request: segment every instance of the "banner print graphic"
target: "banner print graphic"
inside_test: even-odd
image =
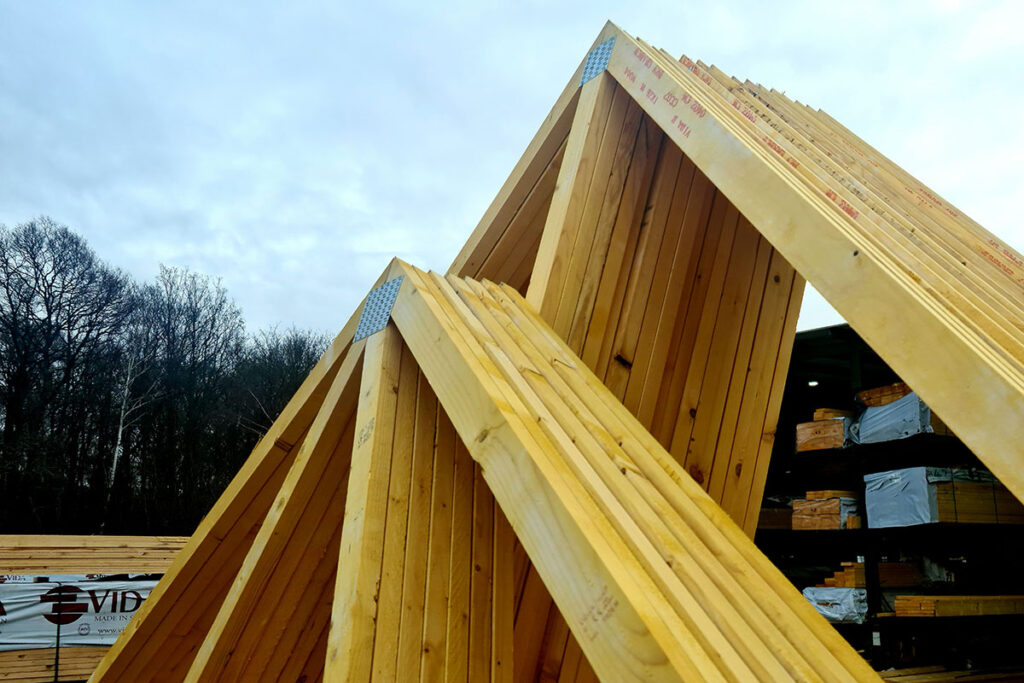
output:
[[[59,628],[61,646],[100,646],[112,644],[156,585],[156,581],[83,581],[71,583],[0,584],[0,651],[52,647],[56,647]]]

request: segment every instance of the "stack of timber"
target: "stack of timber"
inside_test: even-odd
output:
[[[866,588],[866,583],[865,564],[862,562],[842,562],[840,570],[833,573],[833,576],[825,578],[824,582],[817,585],[821,587]]]
[[[944,617],[983,616],[1017,614],[1024,614],[1024,596],[995,595],[991,596],[930,596],[908,595],[895,598],[895,616],[912,617]]]
[[[955,683],[981,681],[993,683],[1004,682],[1009,683],[1024,680],[1024,671],[1016,670],[949,670],[942,666],[923,666],[910,668],[887,670],[879,672],[884,680],[899,683]]]
[[[862,525],[858,499],[855,492],[831,490],[808,491],[805,499],[793,500],[792,529],[797,530],[848,529],[859,529]]]
[[[857,393],[857,398],[860,403],[866,407],[878,407],[887,405],[911,393],[912,389],[903,381],[892,384],[861,391]]]
[[[188,537],[105,536],[0,535],[0,575],[17,575],[153,573],[162,573],[167,570],[176,555],[186,543]]]
[[[877,566],[878,570],[879,585],[881,588],[912,587],[921,585],[923,578],[921,570],[917,564],[910,562],[879,562]]]
[[[793,511],[791,507],[782,508],[776,507],[765,507],[760,512],[758,526],[758,530],[767,529],[792,529],[792,521]]]
[[[796,448],[797,452],[843,448],[847,443],[847,436],[851,418],[843,416],[818,418],[810,422],[796,424]]]
[[[57,667],[55,663],[56,653],[55,648],[45,648],[0,652],[0,683],[46,683],[56,681],[79,681],[88,679],[109,648],[103,647],[61,647],[59,653],[59,676],[55,677]]]
[[[321,439],[317,427],[339,411],[348,412],[346,450],[303,448],[310,456],[289,474],[270,523],[261,530],[246,563],[247,571],[229,594],[187,673],[195,681],[282,677],[278,657],[286,661],[296,644],[270,649],[272,618],[258,631],[249,616],[264,614],[263,605],[242,602],[261,595],[249,583],[300,558],[269,551],[271,538],[294,539],[303,524],[282,528],[283,521],[324,497],[304,486],[338,488],[329,471],[348,468],[347,497],[341,534],[323,671],[325,679],[364,680],[381,668],[385,679],[481,678],[556,678],[622,680],[635,676],[663,680],[764,680],[873,678],[871,670],[755,547],[749,538],[657,442],[513,288],[428,274],[396,261],[387,280],[401,282],[388,325],[353,346],[363,353],[346,357],[305,439]],[[526,613],[512,600],[515,576],[526,571],[524,596],[531,588],[530,574],[513,561],[517,538],[566,623],[557,630],[547,613]],[[518,634],[520,618],[547,637],[533,658]],[[433,416],[419,441],[407,422],[421,414]],[[478,563],[489,558],[492,577],[475,590]],[[430,490],[429,508],[411,510],[409,500]],[[272,610],[295,609],[295,600],[265,601]],[[109,658],[97,673],[98,680],[113,674]],[[419,466],[434,484],[420,484]],[[309,525],[330,534],[332,524]],[[424,532],[411,532],[411,524],[426,524]],[[472,528],[490,517],[493,527]],[[288,585],[266,579],[265,587]]]
[[[875,676],[749,542],[757,522],[805,277],[900,374],[908,380],[1016,495],[1024,495],[1024,466],[1004,444],[1024,442],[1024,320],[1019,256],[824,114],[684,58],[682,63],[607,24],[449,271],[467,280],[440,282],[397,264],[377,284],[405,276],[391,315],[395,326],[363,338],[354,315],[97,670],[95,680],[229,680],[291,677],[364,679],[408,652],[409,677],[434,680],[441,671],[484,670],[497,679],[733,678],[871,679]],[[406,346],[418,369],[416,404],[435,405],[434,439],[407,440]],[[492,557],[489,599],[465,575],[477,566],[452,539],[453,529],[467,530],[467,509],[481,555]],[[429,482],[403,475],[415,453],[432,461]],[[454,454],[460,439],[475,465],[471,487],[466,460]],[[475,513],[494,496],[491,528]],[[396,627],[378,640],[377,614]],[[470,636],[463,639],[468,584]]]
[[[626,44],[619,61],[614,54],[608,71],[639,99],[648,97],[643,109],[670,130],[674,115],[683,128],[672,136],[740,210],[936,413],[948,417],[951,428],[1018,497],[1024,496],[1024,467],[1020,467],[1020,454],[1005,444],[1024,442],[1024,421],[1019,420],[1024,368],[1024,257],[828,116],[753,82],[733,79],[717,69],[684,57],[679,61],[639,40]],[[697,116],[681,111],[676,101],[696,103]],[[719,144],[722,135],[731,139],[728,145]]]
[[[142,573],[163,573],[168,570],[175,556],[187,542],[186,537],[18,535],[0,535],[0,575],[27,575],[31,576]],[[0,681],[54,681],[55,648],[37,648],[0,652]],[[61,647],[59,651],[59,681],[87,679],[109,648],[105,647]]]
[[[957,479],[955,469],[953,480],[948,482],[939,482],[935,484],[938,522],[978,524],[1024,524],[1024,505],[1013,497],[1001,483],[994,481],[964,481]]]
[[[855,416],[854,411],[850,410],[827,408],[819,408],[814,411],[813,416],[813,421],[828,420],[839,418],[851,418]]]

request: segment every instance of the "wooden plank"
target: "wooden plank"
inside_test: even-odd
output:
[[[493,274],[480,267],[496,243],[505,236],[506,229],[524,200],[568,133],[575,113],[580,90],[579,83],[586,60],[584,57],[508,178],[447,272],[478,277],[494,278]],[[618,30],[608,22],[593,43],[591,49],[604,41]],[[517,241],[518,235],[508,235],[512,241]]]
[[[495,574],[494,557],[494,499],[486,485],[480,465],[473,463],[474,481],[472,548],[472,558],[473,568],[470,587],[470,609],[468,645],[469,653],[469,681],[488,681],[491,677],[491,670],[493,627],[493,582]],[[509,563],[509,557],[503,557],[501,561],[505,564]]]
[[[451,530],[445,666],[445,679],[449,681],[468,681],[471,653],[469,649],[470,631],[470,598],[473,569],[473,555],[472,551],[474,507],[474,462],[463,444],[456,438],[454,460],[455,466]]]
[[[478,270],[494,281],[507,282],[522,292],[526,292],[525,285],[528,280],[538,248],[557,179],[565,153],[566,142],[565,139],[520,207],[501,240],[497,243]]]
[[[601,354],[605,336],[609,338],[609,347],[615,332],[616,321],[611,318],[618,310],[625,292],[625,286],[642,225],[642,220],[647,211],[647,200],[656,166],[660,158],[664,134],[645,116],[641,121],[638,139],[623,192],[593,304],[586,338],[583,343],[581,358],[597,373],[603,376],[604,371],[600,364],[603,358]],[[591,274],[587,276],[586,287],[591,286],[595,277]],[[581,294],[581,300],[589,295],[586,289]]]
[[[577,679],[581,665],[584,660],[581,648],[575,638],[570,631],[566,647],[564,656],[558,676],[557,683],[574,683]]]
[[[7,535],[0,535],[0,574],[27,574],[32,575],[63,574],[164,573],[169,569],[175,556],[187,543],[189,537],[130,536]]]
[[[454,451],[457,437],[451,422],[439,405],[437,428],[434,449],[433,481],[430,514],[430,523],[422,647],[420,661],[420,680],[440,681],[445,678],[445,662],[452,534],[452,512],[454,481]]]
[[[553,610],[550,615],[546,627],[543,632],[543,645],[539,661],[539,666],[535,680],[539,682],[550,683],[557,682],[566,652],[566,648],[570,635],[569,627],[559,611]]]
[[[491,679],[492,683],[509,683],[514,680],[514,625],[515,613],[513,564],[507,561],[512,552],[517,539],[512,528],[496,500],[493,511],[494,527],[494,553],[492,563],[494,574],[492,586],[492,606]]]
[[[358,311],[345,325],[207,515],[202,520],[186,545],[176,556],[170,568],[97,668],[94,679],[149,681],[156,671],[148,663],[172,650],[182,651],[182,657],[192,657],[216,614],[216,608],[223,601],[256,533],[271,506],[304,437],[345,359],[361,352],[361,345],[353,349],[351,341],[358,322]]]
[[[697,567],[682,546],[667,540],[670,533],[662,520],[671,512],[667,506],[660,509],[650,508],[650,496],[636,496],[625,484],[620,472],[621,465],[612,464],[626,456],[618,450],[616,438],[606,432],[588,430],[579,420],[587,420],[589,426],[594,424],[585,407],[572,396],[572,390],[558,379],[548,377],[550,384],[529,382],[552,415],[537,420],[540,424],[555,423],[567,428],[575,422],[577,427],[568,431],[572,441],[586,453],[591,448],[594,468],[624,507],[624,514],[611,515],[611,519],[633,518],[640,526],[640,530],[623,524],[623,530],[635,552],[644,552],[637,542],[641,528],[658,550],[657,557],[651,559],[652,573],[657,576],[666,562],[686,586],[676,584],[664,573],[656,580],[672,601],[680,600],[679,610],[692,618],[692,628],[708,638],[703,647],[724,652],[726,647],[711,636],[715,627],[700,620],[703,608],[684,597],[688,589],[722,614],[710,617],[712,621],[730,635],[729,642],[737,643],[760,678],[788,679],[790,675],[778,668],[772,669],[773,656],[767,648],[757,649],[757,640],[742,622],[738,613],[734,612],[701,568]],[[503,328],[481,299],[475,299],[468,286],[463,286],[460,293],[473,312],[515,365],[528,378],[542,375],[549,363],[535,348],[531,353],[532,341],[511,324]],[[760,625],[770,629],[770,623],[765,620]],[[567,399],[564,411],[558,404]],[[477,287],[478,293],[482,295],[484,290]],[[604,446],[599,445],[598,439],[602,439]]]
[[[632,403],[637,406],[633,412],[642,423],[653,429],[658,409],[662,402],[660,398],[669,386],[679,354],[679,347],[673,349],[673,342],[678,336],[692,305],[700,305],[691,295],[700,286],[695,280],[716,189],[701,172],[695,171],[679,229],[680,236],[676,246],[663,305],[657,320],[657,328],[649,342],[650,353],[645,356],[646,372],[642,372],[635,362],[624,403],[628,406]],[[634,395],[630,401],[630,389]]]
[[[609,121],[615,91],[614,80],[602,74],[585,83],[580,90],[579,101],[567,143],[565,155],[559,174],[527,293],[528,299],[545,314],[553,317],[557,313],[558,300],[568,272],[582,217],[587,205],[587,198],[600,158],[605,129]]]
[[[687,463],[691,448],[691,436],[697,420],[703,380],[711,351],[723,293],[727,284],[728,269],[739,216],[734,207],[726,202],[722,210],[722,235],[718,241],[705,300],[697,326],[693,346],[690,351],[690,361],[669,450],[680,463],[686,465],[691,476],[700,484],[707,485],[711,474],[700,467],[703,463]],[[716,221],[713,213],[712,221]]]
[[[553,606],[552,599],[536,567],[531,565],[527,574],[522,595],[516,612],[514,628],[514,678],[517,683],[524,683],[536,680],[542,657],[546,627],[550,619]]]
[[[605,368],[605,382],[617,396],[623,396],[627,385],[631,368],[634,360],[642,322],[663,242],[673,194],[681,168],[683,157],[677,146],[666,144],[662,146],[662,156],[657,165],[648,200],[644,229],[640,230],[639,240],[629,270],[622,307],[618,316],[619,320],[615,330],[602,331],[607,344],[603,342],[598,368]]]
[[[365,680],[371,676],[378,592],[380,581],[398,399],[398,384],[401,371],[402,341],[395,327],[389,323],[385,328],[367,339],[352,451],[352,464],[340,548],[325,672],[325,677],[343,680]]]
[[[630,103],[613,164],[598,223],[594,229],[589,257],[578,288],[570,329],[566,337],[572,348],[582,350],[591,325],[604,270],[609,267],[608,259],[611,254],[613,269],[621,263],[621,238],[616,239],[617,233],[622,234],[620,226],[635,217],[641,188],[645,180],[649,182],[648,171],[653,169],[653,163],[661,136],[653,135],[650,128],[643,125],[645,117],[635,104]]]
[[[843,670],[853,672],[859,678],[872,678],[865,664],[763,555],[743,533],[691,478],[685,476],[652,437],[633,418],[627,419],[606,409],[601,422],[622,440],[622,446],[630,452],[644,474],[686,523],[672,527],[679,530],[691,529],[707,550],[693,554],[701,562],[722,563],[717,569],[713,564],[707,566],[709,575],[723,581],[736,581],[757,598],[747,601],[745,609],[756,605],[782,631],[793,645],[820,672],[836,672],[825,677],[842,676]],[[551,364],[587,405],[598,408],[617,404],[607,388],[594,376],[572,361],[572,354],[555,335],[547,332],[537,316],[513,290],[487,286],[511,316],[514,325],[524,330],[531,339],[545,340],[561,349]]]
[[[399,378],[394,432],[392,445],[393,451],[389,487],[385,535],[373,646],[373,678],[377,680],[395,680],[402,608],[403,579],[406,566],[406,548],[412,480],[413,453],[415,433],[419,369],[408,347],[403,344]]]
[[[1021,424],[1006,408],[1019,403],[1024,387],[1019,358],[1011,361],[989,329],[983,330],[935,302],[935,298],[901,268],[901,262],[872,242],[856,224],[873,231],[870,216],[845,214],[837,200],[848,201],[836,190],[814,194],[809,186],[792,177],[789,164],[761,142],[755,142],[747,121],[734,110],[727,112],[703,95],[697,102],[700,109],[682,116],[683,128],[672,122],[681,118],[667,101],[685,96],[690,102],[704,87],[696,77],[646,50],[640,43],[620,32],[607,70],[626,89],[769,240],[819,290],[896,372],[906,379],[939,414],[954,418],[949,425],[1016,494],[1024,496],[1024,469],[1019,467],[1019,457],[1008,452],[1004,444],[1022,442]],[[637,61],[637,53],[666,74],[653,103],[640,90],[642,78],[630,79],[628,73],[646,73],[647,61]],[[945,392],[950,377],[971,377],[971,384],[956,392]]]
[[[56,648],[46,648],[0,651],[0,681],[7,683],[49,683],[55,681],[79,681],[89,677],[109,648],[105,647],[61,647],[58,653]],[[55,661],[59,655],[59,678],[55,677]]]
[[[246,635],[246,625],[252,608],[269,597],[263,594],[281,562],[286,561],[284,574],[289,574],[287,561],[293,561],[309,537],[304,532],[309,519],[318,520],[331,499],[332,486],[341,488],[350,450],[338,446],[354,411],[358,391],[357,387],[359,354],[347,357],[330,389],[306,439],[247,555],[237,577],[207,633],[189,669],[189,676],[196,680],[220,680],[232,659],[233,652]],[[257,641],[253,637],[243,649],[251,651]],[[292,538],[297,529],[300,533],[293,546]],[[241,660],[246,657],[234,657],[234,667]],[[284,586],[276,585],[278,591]]]
[[[800,452],[816,450],[842,448],[846,443],[846,418],[834,418],[823,420],[818,420],[796,424],[796,450]]]
[[[402,609],[397,660],[397,680],[415,680],[419,677],[426,591],[426,581],[434,451],[437,417],[437,399],[421,370],[418,377],[416,417],[405,564],[403,580]]]
[[[713,491],[716,480],[723,481],[724,469],[719,462],[716,468],[715,458],[717,441],[721,429],[728,424],[726,413],[731,376],[738,351],[737,347],[741,343],[744,312],[750,299],[751,279],[755,272],[759,235],[740,217],[721,297],[716,312],[711,344],[699,383],[699,397],[696,403],[696,414],[688,440],[673,453],[678,457],[686,448],[685,467],[699,481],[704,482],[709,491]],[[720,490],[711,494],[713,498],[720,500]],[[759,291],[753,306],[760,306]],[[678,432],[673,438],[674,446],[679,438]],[[745,371],[746,360],[742,364]]]
[[[805,281],[777,251],[772,266],[772,281],[781,284],[791,282],[789,299],[786,303],[784,316],[781,316],[781,337],[777,352],[759,439],[752,438],[748,443],[757,443],[756,457],[753,468],[748,465],[740,469],[741,482],[730,490],[736,493],[735,498],[741,501],[745,492],[747,499],[747,509],[742,527],[752,539],[756,530],[771,455],[775,440],[775,431],[782,402],[799,314],[804,292]],[[749,487],[741,479],[746,476],[745,472],[753,472]],[[752,430],[756,429],[756,420],[746,420]],[[772,334],[765,334],[765,340],[771,340]],[[782,301],[782,297],[772,297]],[[775,316],[775,320],[779,320],[780,316]]]
[[[339,497],[342,505],[326,511],[324,527],[332,530],[329,541],[325,544],[315,543],[316,553],[301,560],[317,567],[306,588],[292,588],[287,595],[282,596],[277,612],[268,619],[268,626],[276,626],[276,635],[265,640],[256,651],[258,656],[251,658],[242,674],[243,679],[259,677],[263,679],[288,680],[302,670],[315,671],[315,675],[322,677],[326,658],[326,641],[329,628],[337,570],[336,558],[342,530],[338,523],[329,524],[325,521],[343,518],[343,498]],[[343,443],[351,444],[354,433],[354,423],[350,422],[348,429],[342,438]],[[289,611],[287,607],[292,605],[294,609]]]
[[[615,86],[611,110],[609,114],[577,231],[577,239],[570,252],[568,265],[554,311],[553,327],[563,335],[574,349],[581,349],[584,335],[589,327],[590,296],[583,294],[591,291],[591,283],[596,283],[604,263],[619,204],[624,188],[640,122],[643,116],[641,111],[621,89]]]
[[[715,500],[724,501],[726,486],[736,486],[740,481],[732,456],[738,450],[736,439],[748,422],[763,422],[763,414],[758,412],[757,408],[764,409],[764,404],[753,407],[749,399],[744,403],[744,392],[751,368],[757,364],[753,356],[758,333],[764,334],[765,330],[758,326],[758,320],[763,308],[766,282],[773,252],[771,245],[754,231],[757,243],[757,250],[748,292],[745,298],[739,335],[731,363],[729,385],[724,394],[725,403],[719,426],[713,459],[709,492]],[[743,228],[753,231],[752,227],[747,224]],[[741,412],[745,406],[748,412]]]
[[[593,635],[583,647],[596,669],[610,676],[660,675],[676,679],[682,672],[715,677],[713,666],[695,665],[683,657],[676,630],[668,631],[658,606],[651,603],[640,583],[640,573],[623,568],[630,552],[621,546],[605,522],[584,507],[586,493],[576,489],[563,466],[551,457],[549,448],[539,444],[536,426],[523,422],[510,397],[491,378],[496,372],[466,340],[415,270],[407,268],[407,277],[391,314],[475,459],[483,465],[486,479],[534,561],[542,564],[551,580],[545,583],[561,587],[562,610],[570,624]],[[597,609],[608,618],[593,619]]]
[[[659,336],[664,337],[664,328],[671,329],[679,307],[671,303],[682,290],[678,288],[669,289],[678,260],[688,260],[693,250],[693,243],[703,236],[697,231],[683,229],[687,210],[692,195],[701,195],[702,186],[695,187],[695,166],[684,157],[671,194],[665,219],[664,240],[655,260],[653,276],[648,289],[635,345],[635,351],[632,355],[629,376],[623,395],[623,404],[634,414],[639,414],[641,398],[645,389],[655,383],[653,375],[661,375],[657,372],[650,373],[653,356],[660,348],[656,341]],[[658,388],[651,386],[652,392],[656,394]]]
[[[683,409],[682,402],[691,365],[695,361],[694,350],[705,306],[712,306],[718,301],[707,293],[712,286],[714,269],[720,241],[724,233],[723,226],[729,204],[727,199],[714,190],[710,199],[712,209],[705,222],[700,228],[703,232],[691,287],[687,288],[685,311],[680,311],[672,330],[658,400],[648,426],[649,430],[666,448],[670,448],[679,413]],[[714,187],[701,173],[701,182]]]

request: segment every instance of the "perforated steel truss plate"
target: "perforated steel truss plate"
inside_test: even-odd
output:
[[[609,62],[615,40],[615,36],[613,36],[597,46],[588,54],[579,85],[581,86],[605,70]]]
[[[399,276],[373,289],[367,296],[353,340],[356,341],[369,336],[383,329],[387,324],[402,281],[404,276]]]

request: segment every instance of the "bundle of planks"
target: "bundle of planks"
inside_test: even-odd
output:
[[[887,670],[879,672],[884,680],[899,683],[967,683],[975,681],[989,683],[1008,682],[1018,683],[1024,679],[1024,671],[1014,670],[949,670],[940,665]]]
[[[797,530],[846,529],[861,529],[861,521],[858,498],[854,492],[835,490],[822,490],[820,491],[808,491],[805,499],[798,499],[793,501],[792,529]]]
[[[840,570],[833,573],[833,576],[825,578],[824,582],[817,585],[821,587],[866,588],[865,564],[862,562],[842,562]]]
[[[44,683],[56,681],[80,681],[90,677],[97,665],[109,648],[105,647],[61,647],[59,653],[59,677],[55,678],[55,660],[57,653],[55,648],[45,648],[0,652],[0,680],[4,683]]]
[[[1024,614],[1024,596],[995,595],[991,596],[928,596],[909,595],[895,597],[895,616],[912,617],[988,616],[993,615]]]
[[[939,522],[989,524],[1024,524],[1024,507],[1000,482],[990,481],[959,481],[955,476],[953,481],[935,483],[938,519]]]
[[[850,424],[850,418],[842,416],[818,418],[810,422],[796,424],[796,452],[801,452],[842,448],[847,444],[847,435]]]
[[[893,587],[909,587],[921,585],[922,580],[922,572],[917,564],[910,562],[878,562],[878,571],[879,584],[881,588]]]
[[[143,536],[65,536],[43,535],[0,535],[0,574],[27,575],[145,573],[164,573],[177,553],[187,541],[187,537]]]
[[[892,384],[865,390],[857,393],[857,400],[866,407],[878,407],[887,405],[903,397],[912,392],[912,390],[905,382],[899,382]]]

